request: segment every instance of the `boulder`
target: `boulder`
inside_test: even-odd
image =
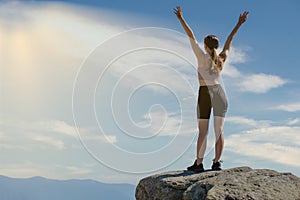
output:
[[[240,200],[244,199],[251,200],[271,199],[294,200],[300,200],[300,178],[290,173],[281,173],[268,169],[252,169],[249,167],[239,167],[218,171],[206,171],[201,173],[197,173],[189,171],[171,171],[153,175],[142,179],[137,186],[135,196],[137,200],[200,200],[204,199],[211,200]]]

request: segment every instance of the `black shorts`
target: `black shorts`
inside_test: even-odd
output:
[[[210,117],[212,107],[213,109],[214,116],[226,117],[225,116],[228,106],[228,102],[224,91],[221,85],[217,84],[218,85],[204,86],[200,86],[199,91],[197,109],[197,118],[200,119],[209,119]]]

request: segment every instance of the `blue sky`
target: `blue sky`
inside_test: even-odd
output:
[[[50,178],[66,179],[71,178],[90,178],[105,182],[126,182],[135,184],[140,178],[160,171],[184,169],[193,162],[195,155],[195,136],[197,136],[197,125],[195,112],[198,84],[195,69],[196,61],[186,36],[172,9],[179,4],[183,10],[184,17],[193,30],[198,41],[203,46],[203,37],[209,33],[219,36],[221,47],[237,21],[239,14],[246,10],[250,12],[248,21],[242,26],[233,41],[233,47],[223,72],[223,81],[229,101],[229,109],[225,124],[225,149],[222,157],[225,168],[247,165],[253,168],[270,168],[280,171],[289,171],[299,176],[300,144],[300,116],[299,62],[298,55],[300,29],[297,25],[299,2],[295,0],[285,1],[217,1],[214,6],[208,1],[121,1],[0,1],[0,65],[1,69],[0,168],[2,175],[17,177],[44,176]],[[209,143],[204,162],[206,168],[210,167],[213,156],[214,129],[210,129]]]

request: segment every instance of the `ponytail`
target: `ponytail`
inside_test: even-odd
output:
[[[204,42],[211,51],[210,55],[212,62],[211,66],[209,70],[209,73],[212,74],[220,72],[223,68],[223,63],[219,57],[216,51],[219,45],[218,39],[217,36],[213,35],[209,35],[204,38]]]
[[[212,63],[210,71],[211,75],[213,73],[217,73],[221,71],[223,67],[223,63],[220,60],[219,56],[218,56],[215,47],[214,49],[213,47],[212,52],[210,56],[211,56]]]

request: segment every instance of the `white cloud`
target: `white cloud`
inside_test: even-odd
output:
[[[246,53],[244,49],[243,49],[232,47],[228,57],[225,63],[223,72],[222,72],[224,76],[226,76],[230,78],[237,78],[241,76],[242,76],[242,74],[235,66],[235,64],[244,63],[247,61],[246,57]]]
[[[226,122],[227,122],[243,125],[247,125],[251,127],[266,127],[270,126],[270,125],[272,122],[268,120],[257,120],[249,118],[248,118],[241,116],[230,116],[226,118]]]
[[[70,174],[72,176],[76,175],[80,175],[91,174],[89,173],[94,172],[89,168],[85,167],[69,166],[56,166],[64,169],[68,172],[66,173]]]
[[[244,133],[231,135],[225,139],[226,143],[226,150],[229,151],[246,156],[249,156],[267,160],[287,165],[298,167],[300,166],[299,159],[300,161],[300,135],[298,134],[300,131],[300,127],[274,126],[275,127],[261,128],[255,129],[243,132]]]
[[[77,136],[75,127],[70,125],[63,121],[59,120],[47,120],[43,121],[30,122],[28,121],[22,123],[24,124],[28,124],[26,125],[31,127],[28,127],[33,129],[31,130],[44,131],[58,133],[70,136],[75,137]]]
[[[60,120],[39,120],[35,121],[31,120],[8,119],[4,119],[6,120],[2,120],[2,125],[5,127],[13,127],[17,129],[20,129],[25,130],[28,132],[36,132],[43,133],[45,132],[58,133],[61,135],[65,135],[75,137],[77,136],[75,127],[71,125],[70,125],[64,121]]]
[[[288,81],[276,75],[272,75],[260,73],[258,74],[253,74],[249,73],[249,74],[244,73],[237,68],[235,64],[246,63],[247,59],[246,51],[250,48],[246,47],[245,49],[235,48],[233,47],[230,52],[227,60],[224,67],[223,74],[225,79],[229,81],[228,83],[243,92],[265,93],[271,90],[282,86],[288,82]]]
[[[75,126],[70,125],[63,121],[57,120],[49,120],[47,121],[40,121],[32,123],[34,129],[36,128],[35,124],[37,125],[39,131],[44,131],[52,133],[57,133],[78,138],[78,134],[86,139],[91,140],[95,140],[106,143],[116,143],[117,139],[115,135],[111,134],[105,134],[107,135],[100,134],[98,129],[93,127],[87,127],[81,128],[83,127],[77,127],[77,131]],[[29,123],[27,122],[27,124],[31,124]]]
[[[223,72],[224,78],[229,84],[237,89],[242,92],[265,93],[271,90],[282,86],[288,82],[288,81],[276,75],[262,74],[264,73],[255,74],[247,73],[249,74],[244,73],[237,68],[235,64],[246,63],[247,61],[247,57],[246,52],[249,48],[248,47],[244,49],[236,48],[232,48],[229,54],[228,60],[226,61]]]
[[[6,164],[8,163],[2,163],[0,167],[1,173],[3,175],[16,178],[27,178],[36,176],[40,176],[42,175],[47,177],[47,176],[50,171],[51,170],[47,171],[42,168],[43,167],[38,167],[36,163],[34,164],[30,163],[26,162],[28,163],[21,163],[23,164],[17,163],[12,163]],[[56,176],[53,173],[54,177]]]
[[[134,87],[139,83],[143,83],[149,81],[161,83],[170,88],[175,90],[178,93],[183,93],[190,90],[188,84],[191,84],[192,88],[196,88],[198,85],[198,80],[194,68],[180,57],[181,56],[187,58],[196,68],[196,64],[193,52],[191,52],[190,44],[187,41],[185,36],[182,36],[174,32],[174,34],[168,33],[170,37],[168,40],[164,35],[166,33],[158,29],[156,34],[160,33],[160,37],[152,37],[152,34],[148,37],[142,31],[136,33],[128,34],[126,41],[133,41],[138,46],[139,43],[144,44],[140,46],[147,44],[151,45],[160,44],[161,47],[163,43],[164,49],[152,51],[145,49],[138,49],[131,55],[126,55],[126,57],[118,59],[116,63],[114,63],[113,71],[119,75],[126,74],[126,75],[130,81],[126,82],[129,87]],[[245,49],[243,49],[232,47],[231,51],[224,67],[223,75],[228,78],[228,77],[235,82],[239,82],[248,76],[239,71],[235,66],[235,64],[247,62]],[[164,52],[163,50],[173,51],[173,52],[178,53],[178,56],[169,52]],[[152,89],[164,92],[165,90],[158,89],[154,87]],[[141,70],[134,68],[139,66]],[[246,90],[252,92],[257,92],[250,90]],[[266,92],[268,89],[266,90],[260,92]],[[121,46],[127,46],[125,44]],[[149,65],[143,65],[149,63]],[[254,73],[252,76],[256,76]]]
[[[2,163],[0,167],[1,174],[11,177],[20,178],[26,178],[38,176],[42,176],[46,178],[62,180],[68,179],[81,178],[87,179],[88,178],[93,179],[100,174],[92,174],[94,167],[99,167],[99,165],[93,164],[89,166],[85,163],[81,165],[53,165],[53,163],[46,165],[42,165],[38,163],[28,162],[30,161],[21,162],[23,161],[19,161],[15,163]],[[59,174],[57,170],[61,171]],[[97,179],[100,180],[102,179]]]
[[[53,130],[53,131],[65,134],[72,136],[76,136],[75,128],[72,126],[71,126],[65,122],[63,121],[55,121],[53,128],[52,126]]]
[[[280,87],[281,86],[288,82],[287,81],[278,76],[274,75],[270,75],[261,73],[261,74],[244,75],[243,79],[239,82],[239,86],[242,91],[247,91],[257,93],[265,93],[274,88]]]
[[[151,133],[157,134],[160,136],[170,136],[179,135],[190,134],[194,134],[198,131],[197,130],[196,120],[181,119],[180,116],[175,113],[164,113],[160,111],[153,111],[143,116],[144,120],[138,123],[139,126],[146,127],[144,126],[149,126],[148,131]],[[191,127],[195,127],[195,129],[191,129]]]
[[[116,136],[112,134],[109,135],[105,134],[107,135],[100,134],[96,132],[80,132],[80,137],[84,139],[85,140],[90,140],[99,142],[108,143],[115,143],[117,142],[117,138]]]
[[[300,103],[296,102],[298,103],[293,103],[283,104],[276,107],[274,107],[274,109],[279,110],[281,110],[289,112],[296,112],[300,111]]]
[[[63,141],[56,139],[55,139],[52,137],[39,135],[35,135],[37,136],[32,137],[32,140],[37,141],[39,145],[41,143],[48,145],[53,146],[60,150],[65,149],[65,145]]]
[[[294,119],[290,120],[286,123],[289,125],[293,125],[298,124],[300,123],[300,118],[296,118]]]
[[[225,63],[223,72],[222,72],[224,76],[226,76],[232,78],[236,78],[241,76],[241,72],[235,67],[232,65],[228,63]]]
[[[59,150],[70,148],[74,147],[74,144],[80,145],[80,143],[74,143],[74,139],[79,138],[75,126],[70,125],[64,121],[58,120],[31,121],[27,120],[18,120],[6,119],[1,121],[1,125],[6,131],[0,133],[0,149],[12,149],[27,150],[31,149],[51,147],[55,147]],[[78,127],[78,129],[80,136],[88,140],[95,140],[101,143],[117,143],[117,137],[113,134],[100,134],[98,129],[93,127]]]
[[[24,137],[25,133],[21,134],[20,133],[9,130],[5,130],[5,125],[3,122],[1,128],[6,131],[2,132],[0,132],[0,150],[4,150],[11,151],[9,150],[25,151],[29,149],[30,144],[29,140],[25,140],[26,137]]]
[[[11,144],[6,141],[1,141],[0,144],[0,149],[5,150],[3,149],[10,150],[26,150],[28,149],[24,146],[22,146],[15,144]]]
[[[245,63],[247,60],[247,56],[246,52],[251,48],[249,47],[238,48],[236,47],[231,47],[230,54],[229,52],[228,58],[226,62],[226,63],[233,64]]]

